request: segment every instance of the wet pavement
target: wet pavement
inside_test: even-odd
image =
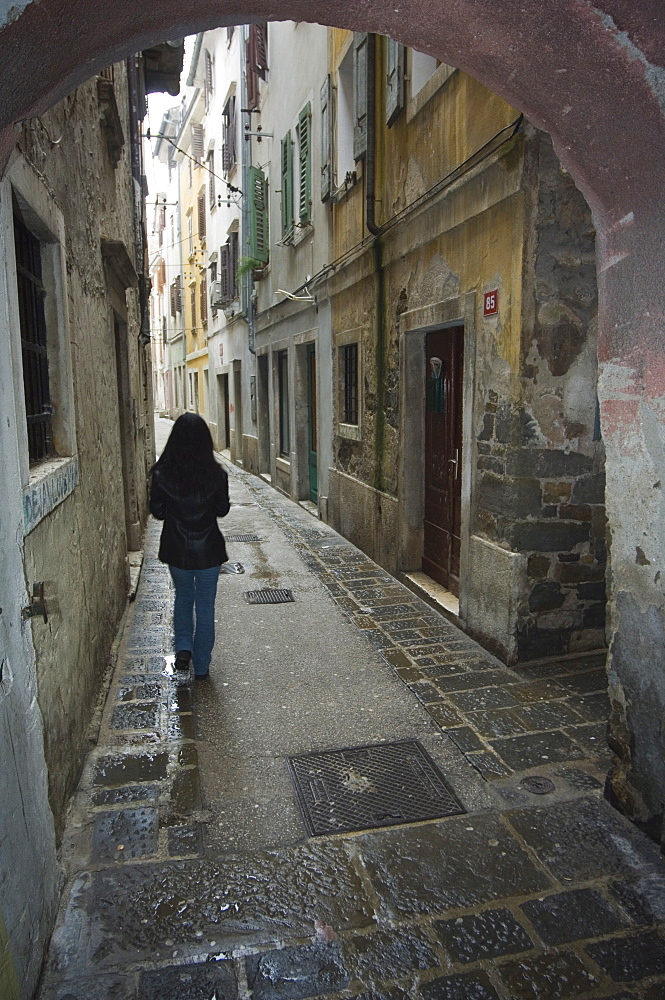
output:
[[[245,574],[221,576],[217,604],[217,640],[209,680],[180,685],[173,676],[170,625],[172,595],[168,572],[155,558],[160,526],[151,522],[138,594],[127,620],[96,743],[89,754],[62,845],[63,898],[39,1000],[285,1000],[314,997],[378,1000],[486,1000],[591,998],[657,1000],[665,998],[665,860],[655,845],[608,806],[601,795],[608,761],[604,735],[607,701],[602,656],[589,655],[509,670],[328,527],[261,481],[230,468],[233,509],[222,525],[228,535],[255,534],[258,541],[229,541],[230,560],[243,563]],[[307,837],[286,759],[313,751],[417,740],[465,811],[445,818],[343,834]],[[290,588],[294,603],[251,606],[242,595],[266,587]],[[543,794],[531,793],[522,782],[533,776],[550,780],[534,784]]]

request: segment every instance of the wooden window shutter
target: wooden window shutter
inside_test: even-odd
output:
[[[356,161],[364,159],[367,151],[368,97],[369,69],[369,33],[354,32],[353,45],[353,82],[354,104],[354,127],[353,154]]]
[[[210,150],[208,154],[207,163],[209,171],[208,183],[209,185],[209,203],[210,209],[214,208],[216,201],[215,178],[215,159],[214,150]]]
[[[194,285],[190,290],[191,323],[192,330],[195,332],[197,323],[196,310],[196,286]]]
[[[229,235],[228,245],[229,249],[229,268],[230,290],[230,296],[231,300],[236,299],[237,289],[238,250],[239,242],[238,233],[234,232]]]
[[[237,129],[236,112],[236,97],[232,96],[229,100],[228,104],[229,110],[229,133],[230,163],[231,166],[236,163],[237,158],[236,145],[236,133]]]
[[[198,225],[198,235],[201,242],[205,239],[206,233],[206,207],[205,188],[200,189],[197,199]]]
[[[211,98],[213,91],[213,64],[212,57],[207,49],[205,52],[205,104],[207,109],[209,107]]]
[[[258,76],[255,65],[254,48],[255,50],[254,36],[250,27],[250,32],[249,37],[246,43],[246,60],[245,58],[246,71],[247,105],[250,110],[258,108],[259,102],[259,89]]]
[[[250,189],[250,255],[261,263],[268,263],[268,235],[267,192],[266,179],[263,171],[256,167],[252,166],[249,171]]]
[[[236,161],[236,116],[235,112],[236,102],[235,96],[231,96],[228,101],[224,109],[223,169],[227,174]]]
[[[204,272],[201,277],[199,288],[200,313],[202,322],[207,324],[207,284],[205,272]]]
[[[387,73],[386,80],[386,125],[391,126],[397,118],[405,105],[404,90],[404,76],[405,54],[404,47],[392,39],[386,38]]]
[[[285,239],[292,235],[294,222],[293,205],[293,147],[290,129],[281,142],[281,201],[282,237]]]
[[[321,103],[321,201],[325,202],[332,196],[332,117],[331,113],[332,105],[332,79],[330,73],[326,77],[320,93]]]
[[[267,22],[259,22],[251,25],[250,32],[253,28],[255,43],[255,67],[256,71],[261,78],[265,80],[268,67],[267,54]]]
[[[191,127],[192,141],[192,154],[197,161],[202,162],[204,155],[204,134],[203,125],[198,123],[193,123]]]
[[[220,276],[221,298],[222,302],[226,304],[232,300],[231,285],[230,258],[230,248],[228,243],[220,247]]]
[[[165,261],[162,259],[159,266],[159,289],[161,293],[161,291],[165,285],[166,279],[166,268]]]
[[[308,223],[311,218],[311,106],[309,102],[300,113],[298,125],[299,145],[299,218],[302,223]]]
[[[170,287],[170,306],[171,316],[175,318],[176,314],[176,301],[177,287],[175,282],[173,282]]]
[[[181,280],[181,276],[177,274],[175,281],[176,288],[175,291],[175,297],[176,311],[180,313],[182,312]]]

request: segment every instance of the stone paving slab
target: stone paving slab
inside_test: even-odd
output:
[[[253,543],[260,585],[284,585],[264,552],[278,534],[306,568],[296,599],[334,609],[338,642],[354,650],[363,709],[378,685],[393,700],[398,689],[409,721],[468,809],[466,815],[384,830],[308,840],[270,734],[257,741],[235,716],[257,696],[251,680],[244,702],[233,686],[183,686],[174,673],[169,645],[171,595],[168,573],[155,557],[159,526],[151,522],[136,603],[103,717],[100,739],[86,763],[61,852],[67,883],[39,1000],[269,1000],[316,997],[332,1000],[542,1000],[665,1000],[665,862],[656,847],[601,799],[607,756],[603,735],[607,709],[602,653],[509,670],[340,537],[262,482],[232,469],[233,530],[244,531],[261,512],[261,543]],[[228,822],[210,807],[207,772],[218,766]],[[520,783],[533,772],[552,778],[554,792],[534,797]],[[225,606],[240,598],[248,579],[226,577]],[[276,846],[242,851],[242,842],[252,843],[255,827]],[[296,647],[284,670],[308,674]],[[232,751],[220,756],[215,743],[220,726]],[[257,642],[265,641],[256,619],[246,618]],[[248,814],[252,795],[261,807]]]

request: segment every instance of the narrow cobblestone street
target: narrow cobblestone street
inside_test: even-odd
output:
[[[160,526],[151,521],[139,589],[118,644],[117,662],[101,720],[70,815],[62,854],[65,888],[39,1000],[215,1000],[337,997],[490,1000],[517,998],[596,998],[660,1000],[665,997],[665,862],[657,846],[604,802],[606,693],[602,654],[508,669],[328,527],[261,481],[230,467],[232,510],[223,523],[231,560],[242,562],[246,573],[219,578],[216,646],[209,679],[188,687],[174,681],[170,643],[171,598],[168,569],[155,558]],[[307,837],[285,759],[301,753],[417,739],[443,774],[466,812],[442,819],[354,833]],[[290,588],[295,601],[273,606],[248,605],[244,592],[263,587]],[[529,775],[550,779],[553,790],[536,795],[521,784]],[[233,541],[249,533],[259,540]]]

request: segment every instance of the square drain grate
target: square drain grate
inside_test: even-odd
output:
[[[245,592],[244,596],[248,603],[258,605],[287,603],[295,601],[292,591],[288,589],[280,588],[273,589],[267,588]]]
[[[255,542],[260,540],[258,535],[249,533],[244,534],[225,534],[225,540],[231,542]]]
[[[377,828],[460,814],[465,812],[448,785],[444,776],[417,740],[404,741],[306,754],[287,758],[302,815],[309,833],[313,836]]]

